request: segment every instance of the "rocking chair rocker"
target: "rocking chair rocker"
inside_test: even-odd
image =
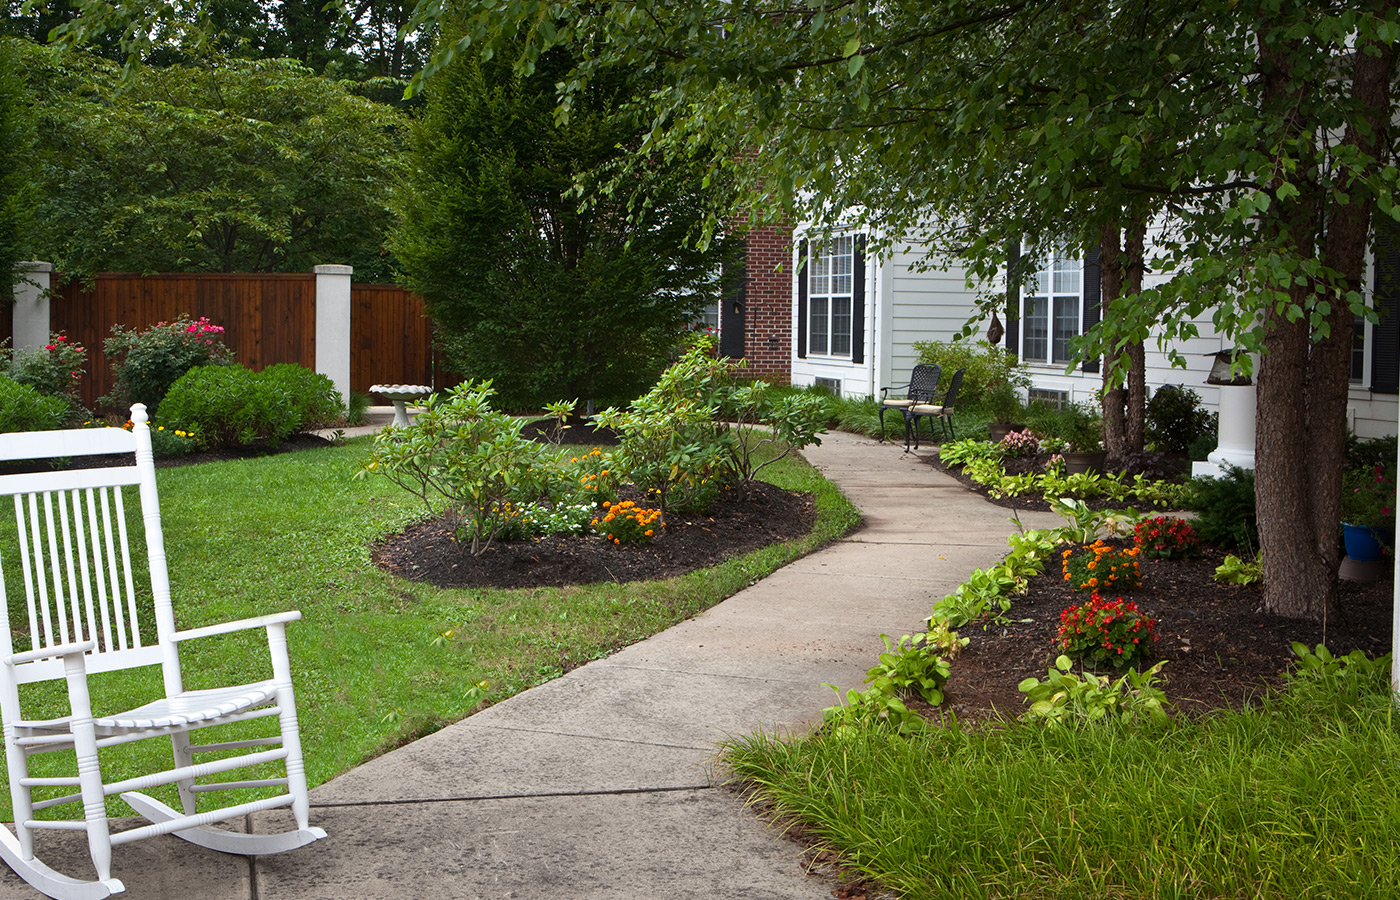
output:
[[[102,898],[125,889],[111,874],[112,846],[166,833],[220,852],[255,855],[287,851],[325,837],[325,831],[308,825],[308,796],[284,628],[301,614],[290,612],[182,631],[177,630],[171,603],[148,418],[143,404],[132,407],[133,431],[114,428],[11,434],[0,437],[0,461],[74,459],[102,454],[134,454],[133,465],[0,475],[0,494],[14,497],[18,545],[0,543],[0,599],[10,611],[10,620],[0,630],[0,705],[16,833],[0,825],[0,856],[27,883],[53,898]],[[271,678],[233,687],[187,690],[183,685],[179,654],[183,642],[257,627],[267,630]],[[93,713],[88,681],[90,674],[161,665],[165,696],[119,714]],[[40,829],[85,830],[96,879],[82,880],[59,874],[35,857],[34,832]],[[118,744],[167,736],[173,745],[173,765],[166,770],[115,780],[102,767],[98,751]],[[150,594],[142,599],[135,588],[123,493],[137,486],[149,568]],[[21,684],[66,680],[69,714],[54,718],[26,718],[21,705]],[[210,826],[258,811],[290,806],[297,827],[276,835],[243,834]],[[278,736],[192,744],[189,735],[198,729],[275,715]],[[152,824],[113,834],[109,830],[105,798],[116,793]],[[276,788],[275,797],[206,809],[209,792],[240,788]],[[77,759],[57,777],[33,777],[29,757],[59,751]],[[277,765],[286,777],[208,780],[243,767]],[[177,810],[139,791],[174,783],[183,810]],[[61,820],[36,816],[39,810],[80,802],[82,818]],[[28,648],[15,652],[11,635],[27,634]]]

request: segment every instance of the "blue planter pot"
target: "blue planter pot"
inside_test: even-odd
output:
[[[1347,556],[1356,561],[1365,562],[1379,560],[1382,556],[1382,550],[1375,529],[1369,526],[1364,526],[1342,523],[1344,542]]]

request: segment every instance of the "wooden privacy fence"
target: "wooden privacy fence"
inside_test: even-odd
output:
[[[49,305],[50,331],[59,331],[88,348],[89,364],[82,385],[84,405],[96,409],[97,399],[111,391],[112,375],[101,346],[115,324],[136,331],[183,316],[204,317],[225,329],[225,340],[239,362],[255,371],[277,363],[293,363],[317,369],[317,276],[310,274],[103,274],[90,287],[73,280],[56,290]],[[431,328],[422,298],[394,285],[350,284],[350,388],[362,392],[377,383],[417,383],[446,387],[434,355]],[[9,316],[3,316],[0,338],[16,331]]]

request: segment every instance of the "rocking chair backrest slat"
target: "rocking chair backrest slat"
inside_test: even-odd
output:
[[[168,605],[168,587],[158,592],[154,584],[144,586],[139,596],[127,519],[125,491],[142,484],[144,472],[140,464],[0,476],[0,493],[14,497],[16,541],[9,549],[0,545],[0,601],[8,607],[8,592],[21,586],[10,581],[18,573],[25,593],[25,611],[0,631],[0,652],[15,653],[11,637],[27,629],[28,650],[41,650],[65,643],[91,641],[96,645],[87,658],[90,672],[162,663],[162,648],[142,639],[142,625],[152,610],[153,593],[163,594]],[[0,443],[0,459],[35,458],[36,453],[61,453],[75,458],[92,454],[94,446],[104,453],[136,451],[135,436],[121,429],[89,430],[4,436]],[[16,684],[64,676],[61,660],[47,659],[12,667]],[[158,540],[158,512],[142,508],[148,540],[154,523]],[[164,566],[151,563],[152,574],[164,575]],[[148,561],[158,548],[146,546]],[[157,612],[155,622],[159,628],[163,618]]]

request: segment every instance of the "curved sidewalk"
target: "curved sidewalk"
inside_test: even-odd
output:
[[[897,444],[833,433],[804,454],[862,510],[865,524],[847,537],[780,570],[692,620],[510,699],[340,776],[312,792],[312,819],[330,838],[292,853],[252,860],[223,856],[165,836],[118,848],[113,867],[133,898],[196,896],[234,900],[351,900],[363,898],[536,898],[540,900],[651,900],[655,898],[830,898],[831,882],[802,873],[798,848],[742,808],[741,800],[714,785],[710,769],[717,740],[762,728],[803,727],[835,701],[828,684],[857,688],[882,647],[879,634],[901,635],[917,628],[936,600],[1005,553],[1009,514],[934,469]],[[89,870],[81,835],[55,835],[50,864],[74,874]],[[1,865],[0,899],[38,896]],[[1057,524],[1056,516],[1022,513],[1027,528]],[[254,815],[252,827],[262,831],[278,813]]]

